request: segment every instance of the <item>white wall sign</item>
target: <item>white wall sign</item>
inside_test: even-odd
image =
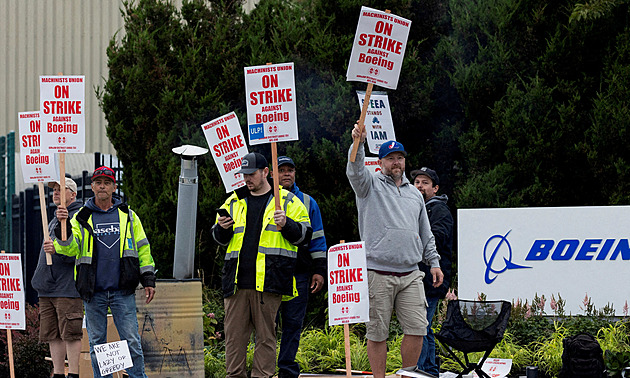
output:
[[[329,294],[328,298],[329,314],[329,326],[343,324],[365,322],[369,321],[369,295],[367,278],[366,257],[364,242],[342,243],[331,247],[328,251],[328,274]]]
[[[458,252],[459,298],[475,299],[479,293],[484,293],[490,301],[495,299],[531,301],[535,295],[547,297],[544,311],[551,316],[550,298],[552,294],[557,298],[558,293],[566,301],[565,314],[584,314],[583,301],[587,295],[599,310],[609,303],[614,306],[616,314],[620,315],[623,307],[630,298],[630,288],[627,284],[628,269],[630,265],[630,247],[628,231],[630,227],[630,206],[601,207],[521,208],[486,209],[458,209]]]
[[[104,376],[133,366],[133,364],[126,339],[121,341],[118,341],[94,346],[94,350],[97,360],[101,375]]]
[[[347,80],[371,83],[390,89],[396,89],[406,47],[411,21],[395,15],[363,6],[361,10],[347,72]]]
[[[85,153],[85,76],[40,76],[40,111],[42,136],[41,141],[43,151],[47,153]]]
[[[244,68],[246,93],[248,130],[250,145],[285,141],[298,140],[298,134],[294,69],[293,62],[271,65],[264,65]]]
[[[38,110],[31,112],[24,112],[18,113],[18,118],[20,145],[20,154],[22,173],[25,183],[42,182],[55,181],[59,179],[59,171],[56,159],[58,155],[46,153],[42,153],[41,146],[41,124]]]
[[[232,191],[244,185],[245,181],[241,174],[236,174],[241,165],[242,159],[248,152],[238,118],[234,112],[232,112],[202,125],[202,128],[211,152],[227,192]]]
[[[381,144],[391,140],[396,140],[387,92],[372,92],[366,114],[365,121],[365,126],[367,134],[366,140],[370,152],[374,154],[378,154]],[[359,106],[362,108],[365,96],[365,91],[357,91]]]
[[[21,258],[20,254],[1,253],[0,256],[0,329],[14,329],[25,330],[24,296]]]

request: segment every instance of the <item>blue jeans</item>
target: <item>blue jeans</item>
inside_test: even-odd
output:
[[[299,377],[300,371],[300,367],[295,358],[299,345],[303,322],[305,316],[308,299],[310,280],[310,274],[306,273],[295,274],[297,290],[299,295],[291,300],[282,302],[279,313],[281,319],[282,329],[280,348],[278,356],[278,362],[279,376]]]
[[[86,325],[89,338],[90,352],[93,371],[95,378],[101,377],[94,350],[95,345],[107,343],[107,311],[110,307],[114,322],[121,340],[127,340],[128,346],[134,367],[127,368],[126,371],[130,378],[146,378],[144,371],[144,362],[140,336],[138,330],[138,324],[136,310],[135,293],[127,295],[122,291],[103,291],[101,292],[96,292],[90,302],[84,301]],[[111,374],[104,377],[112,378]]]
[[[427,309],[427,317],[428,323],[427,330],[427,334],[423,339],[423,344],[421,353],[417,363],[418,368],[432,375],[439,376],[439,369],[436,363],[435,338],[432,328],[432,321],[440,298],[434,297],[427,297],[426,299],[428,304]]]

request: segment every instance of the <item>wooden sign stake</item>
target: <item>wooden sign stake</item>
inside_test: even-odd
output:
[[[47,213],[45,197],[43,183],[38,181],[39,196],[40,202],[40,210],[42,221],[42,226],[45,241],[51,240],[50,239],[48,228]],[[46,257],[46,265],[52,265],[52,257],[49,253],[45,253]]]
[[[277,150],[277,142],[271,142],[272,160],[272,167],[273,187],[273,191],[275,202],[275,210],[281,210],[279,192],[279,178],[278,173]],[[279,231],[283,228],[277,224],[277,230]],[[272,63],[268,62],[267,65],[272,65]]]
[[[65,153],[59,153],[60,173],[60,195],[61,206],[65,206],[66,201],[65,190]],[[61,240],[66,242],[67,238],[67,232],[66,221],[61,222]],[[64,74],[60,71],[57,75],[61,76]]]
[[[15,378],[14,361],[13,353],[12,336],[12,331],[9,329],[7,329],[7,340],[8,354],[9,362],[10,374],[10,378]],[[5,253],[4,249],[0,253]]]
[[[369,102],[373,88],[373,83],[368,83],[366,90],[365,96],[360,117],[358,124],[362,133],[365,128],[364,122],[365,122],[366,115]],[[360,136],[354,139],[352,151],[350,159],[351,162],[355,162],[356,156],[358,149],[360,140]]]

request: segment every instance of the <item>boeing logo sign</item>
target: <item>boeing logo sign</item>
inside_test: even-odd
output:
[[[532,268],[515,264],[512,261],[513,256],[512,249],[507,237],[511,230],[504,235],[494,235],[489,238],[485,244],[484,249],[484,261],[486,266],[485,275],[485,283],[490,284],[496,279],[498,275],[509,269],[513,269]],[[502,260],[497,258],[497,255],[502,257]]]
[[[523,300],[532,300],[535,296],[548,298],[561,296],[566,302],[564,311],[568,314],[584,314],[580,306],[586,294],[598,309],[608,305],[613,306],[616,315],[620,315],[626,301],[630,302],[630,287],[626,284],[630,262],[630,206],[593,206],[589,207],[559,207],[468,209],[459,209],[457,213],[457,289],[459,298],[472,299],[483,293],[488,299]],[[547,306],[546,313],[551,314],[552,310]]]
[[[549,258],[553,261],[561,261],[574,260],[578,261],[607,260],[617,260],[620,256],[622,260],[630,260],[630,244],[628,239],[603,239],[563,239],[556,241],[552,239],[538,239],[534,241],[524,260],[529,261],[543,261]],[[520,269],[533,267],[516,264],[512,261],[514,254],[507,237],[512,230],[503,235],[498,234],[490,237],[485,244],[483,253],[484,261],[486,267],[484,277],[486,284],[494,282],[498,275],[510,269]]]

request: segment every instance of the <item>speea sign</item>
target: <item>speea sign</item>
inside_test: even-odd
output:
[[[581,306],[585,296],[589,296],[598,309],[608,304],[613,305],[616,313],[620,316],[624,304],[630,300],[630,286],[626,283],[630,265],[630,206],[602,207],[526,208],[492,209],[458,209],[458,292],[460,298],[473,299],[480,293],[485,293],[489,299],[530,300],[537,294],[550,298],[552,294],[566,300],[565,313],[584,314]],[[552,315],[548,300],[544,311]]]

